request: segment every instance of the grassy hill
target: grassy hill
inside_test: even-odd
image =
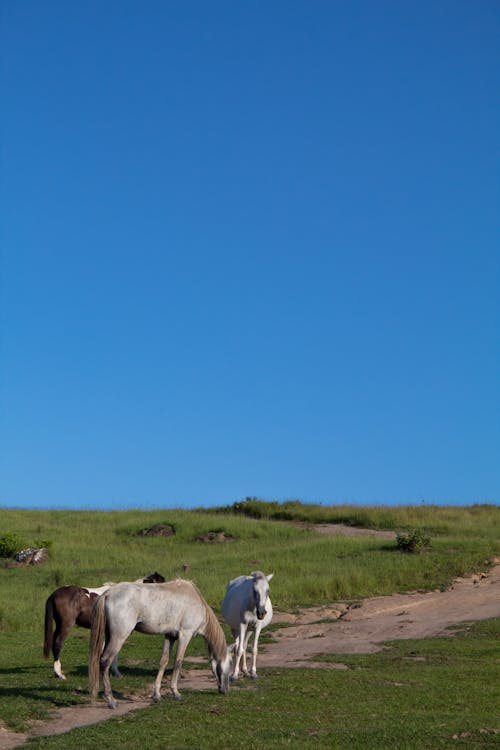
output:
[[[378,507],[373,508],[308,506],[297,503],[271,503],[251,498],[227,508],[191,511],[175,510],[97,512],[93,511],[45,511],[0,509],[0,538],[16,538],[24,547],[47,543],[51,559],[41,566],[21,566],[8,557],[0,557],[0,672],[2,676],[0,720],[20,730],[30,718],[43,718],[55,706],[86,702],[86,664],[89,632],[75,629],[63,648],[62,660],[69,680],[62,684],[51,677],[51,664],[42,658],[44,600],[57,586],[70,583],[97,586],[106,581],[130,580],[156,570],[168,578],[179,576],[194,580],[218,615],[228,579],[255,569],[276,573],[271,586],[274,608],[285,609],[402,591],[446,587],[454,577],[485,569],[500,552],[500,508],[489,505],[458,508],[424,506]],[[261,681],[254,697],[255,686],[236,688],[222,705],[215,696],[189,696],[190,705],[216,705],[223,716],[211,720],[223,725],[237,705],[242,713],[255,699],[267,728],[280,727],[263,747],[293,746],[275,713],[282,702],[281,689],[290,697],[301,693],[299,676],[268,670],[268,679]],[[123,649],[120,664],[125,665],[124,690],[142,689],[157,670],[161,638],[134,634]],[[421,529],[430,539],[430,546],[420,554],[402,553],[395,540],[366,536],[348,537],[319,535],[309,524],[339,522],[406,533]],[[333,713],[339,705],[338,674],[301,678],[315,686]],[[189,745],[189,732],[175,747],[218,747],[208,712],[204,737]],[[71,734],[80,737],[80,747],[90,747],[91,735],[102,748],[111,728],[96,727]],[[479,628],[477,638],[484,638],[484,665],[478,668],[485,679],[492,660],[486,657],[497,632],[492,624],[489,630]],[[333,745],[330,733],[324,747],[363,745],[363,734],[356,734],[354,724],[341,735],[346,744]],[[370,659],[341,682],[357,694],[364,689],[359,679]],[[433,733],[429,744],[406,743],[404,725],[395,733],[399,747],[441,747]],[[140,533],[158,524],[170,524],[176,533],[168,537],[147,536]],[[126,747],[143,746],[141,718],[130,717],[137,739]],[[321,734],[300,736],[300,745],[321,747]],[[72,747],[66,736],[66,744],[57,745],[62,739],[36,740],[36,747]],[[167,699],[158,710],[167,714],[180,710]],[[190,652],[204,654],[204,643],[194,642]],[[235,740],[226,735],[226,746],[239,747]],[[114,721],[116,735],[105,742],[118,742],[119,728]],[[383,746],[384,731],[372,746]],[[358,720],[367,722],[360,706]],[[149,747],[168,747],[159,741]],[[483,735],[482,743],[495,736]]]

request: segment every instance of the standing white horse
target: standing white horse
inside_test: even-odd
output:
[[[242,664],[242,673],[253,678],[257,678],[256,664],[259,638],[261,630],[271,622],[273,614],[272,604],[269,595],[269,584],[274,574],[266,575],[259,571],[255,571],[249,576],[242,575],[229,582],[222,605],[222,614],[224,619],[229,626],[235,639],[234,650],[236,654],[233,673],[231,678],[235,680],[239,678],[240,660]],[[248,671],[246,660],[246,651],[252,628],[254,635],[252,650],[252,662],[250,674]]]
[[[111,709],[116,707],[109,679],[109,669],[124,643],[133,630],[149,634],[165,634],[165,640],[158,673],[154,685],[153,700],[158,701],[161,697],[161,682],[168,663],[171,645],[178,640],[177,651],[170,686],[175,699],[182,698],[176,686],[187,646],[193,636],[201,634],[207,642],[213,673],[217,680],[219,692],[226,693],[229,688],[229,675],[231,668],[231,659],[222,628],[213,612],[195,585],[189,581],[178,579],[173,581],[146,586],[133,583],[116,584],[96,600],[92,615],[89,667],[90,695],[94,700],[97,695],[100,671],[103,679],[104,695]],[[101,645],[105,635],[105,644],[101,654]]]

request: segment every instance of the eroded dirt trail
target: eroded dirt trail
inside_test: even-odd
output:
[[[430,637],[445,634],[452,635],[446,629],[452,625],[500,616],[500,558],[489,571],[466,579],[457,579],[449,590],[424,593],[397,594],[363,600],[359,607],[340,602],[328,607],[305,609],[296,614],[276,612],[272,623],[282,623],[287,626],[273,632],[273,642],[263,645],[259,651],[258,667],[276,667],[343,668],[341,661],[337,664],[307,661],[312,658],[327,654],[370,653],[383,649],[383,642],[389,640]],[[113,712],[103,704],[95,706],[84,705],[56,710],[50,722],[34,722],[30,732],[25,734],[11,732],[0,726],[0,750],[7,750],[22,746],[30,737],[60,734],[75,728],[103,721],[151,705],[146,692],[144,696],[119,700],[118,708]],[[215,682],[209,670],[196,670],[186,672],[179,689],[216,690]],[[378,533],[326,524],[317,529],[324,533]],[[164,686],[165,700],[170,700],[167,684]],[[377,532],[388,538],[393,532]]]
[[[297,616],[277,612],[273,622],[283,621],[292,625],[272,633],[276,642],[267,646],[259,661],[262,666],[322,666],[316,662],[312,664],[308,659],[326,654],[368,653],[381,650],[384,641],[391,640],[421,638],[452,634],[446,629],[451,625],[500,616],[500,561],[489,572],[465,579],[457,579],[449,590],[423,593],[397,594],[363,600],[359,606],[342,605],[305,610]],[[320,622],[333,618],[335,622]]]

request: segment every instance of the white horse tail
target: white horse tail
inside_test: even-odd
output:
[[[89,670],[89,691],[92,699],[96,699],[99,688],[100,668],[100,658],[102,650],[102,644],[105,632],[106,624],[105,601],[105,596],[103,595],[97,598],[92,611],[89,659],[88,672]]]

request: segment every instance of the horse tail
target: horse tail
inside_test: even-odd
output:
[[[52,646],[54,611],[53,594],[51,594],[46,601],[45,610],[45,635],[43,652],[45,658],[48,658]]]
[[[106,628],[105,595],[101,595],[96,600],[93,607],[91,621],[90,647],[89,654],[89,691],[92,698],[96,698],[99,689],[100,667],[100,659],[102,648],[102,644]]]

